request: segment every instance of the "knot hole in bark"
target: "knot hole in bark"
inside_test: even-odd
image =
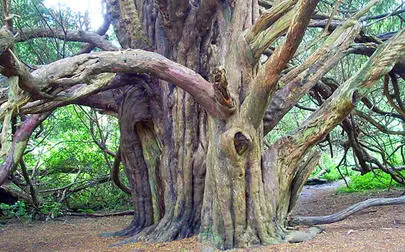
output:
[[[242,155],[248,149],[250,142],[250,140],[241,132],[237,132],[234,137],[234,145],[236,152],[240,155]]]

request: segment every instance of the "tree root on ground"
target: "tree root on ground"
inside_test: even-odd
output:
[[[320,227],[316,226],[313,226],[309,228],[309,232],[301,231],[290,231],[286,238],[287,242],[292,243],[298,243],[313,239],[314,238],[315,238],[317,234],[321,233],[324,229]]]

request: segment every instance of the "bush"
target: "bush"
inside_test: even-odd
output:
[[[47,219],[52,219],[61,215],[62,213],[62,205],[60,202],[56,202],[51,199],[48,199],[41,205],[39,209],[41,214]]]
[[[0,209],[4,216],[4,217],[9,218],[28,219],[30,216],[28,209],[29,209],[25,202],[21,201],[18,201],[12,205],[9,205],[4,203],[0,203]]]
[[[343,186],[338,189],[338,192],[356,192],[369,190],[386,189],[390,187],[402,187],[402,185],[392,180],[390,175],[382,171],[376,170],[378,171],[370,172],[364,175],[350,175],[349,187]]]

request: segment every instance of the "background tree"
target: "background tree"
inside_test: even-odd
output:
[[[15,7],[3,0],[4,27],[0,30],[0,73],[7,77],[0,114],[3,120],[1,149],[4,159],[0,172],[0,183],[4,182],[20,161],[29,138],[35,129],[53,109],[72,103],[89,106],[116,115],[120,126],[120,153],[130,184],[135,214],[129,227],[114,234],[132,237],[128,241],[144,240],[167,241],[199,234],[199,239],[223,249],[298,240],[288,228],[289,215],[304,184],[318,162],[320,155],[313,147],[324,140],[339,123],[349,136],[348,146],[352,148],[361,169],[372,170],[374,166],[387,171],[394,168],[371,157],[359,141],[360,134],[350,113],[361,103],[373,111],[382,112],[366,97],[385,75],[385,95],[399,115],[402,107],[398,78],[404,75],[402,58],[405,51],[405,33],[401,21],[395,32],[382,34],[379,38],[368,34],[368,26],[392,17],[401,20],[402,7],[396,1],[358,1],[355,10],[347,3],[336,2],[329,6],[316,0],[256,1],[229,0],[183,1],[138,1],[116,0],[106,1],[107,12],[105,24],[96,33],[85,30],[75,31],[57,22],[46,28],[14,29]],[[38,37],[47,37],[86,43],[77,55],[29,69],[22,62],[23,55],[17,56],[14,45]],[[280,137],[274,129],[287,113],[307,95],[319,106],[295,129]],[[325,75],[354,53],[370,56],[354,74],[331,81]],[[111,21],[122,49],[118,49],[103,36]],[[308,27],[321,28],[316,36],[310,33],[300,49]],[[277,138],[264,149],[263,138]],[[401,182],[402,174],[391,171],[394,180]],[[307,223],[303,217],[292,220],[290,224]],[[383,204],[404,202],[402,197]],[[95,47],[101,48],[102,52],[90,52]],[[375,6],[378,14],[368,13]],[[313,224],[323,221],[310,219]],[[389,12],[380,14],[387,6]]]

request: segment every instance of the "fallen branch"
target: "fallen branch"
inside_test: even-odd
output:
[[[328,224],[337,222],[343,220],[349,216],[365,209],[375,206],[396,205],[405,203],[405,196],[394,198],[380,198],[368,199],[364,201],[355,204],[337,213],[325,216],[315,216],[311,217],[305,216],[298,216],[294,217],[289,221],[289,225],[295,226],[298,225],[313,225]]]
[[[111,213],[86,213],[70,212],[66,212],[66,215],[73,216],[87,217],[94,218],[108,217],[117,216],[121,216],[132,215],[134,214],[134,210],[130,210],[126,211]]]

